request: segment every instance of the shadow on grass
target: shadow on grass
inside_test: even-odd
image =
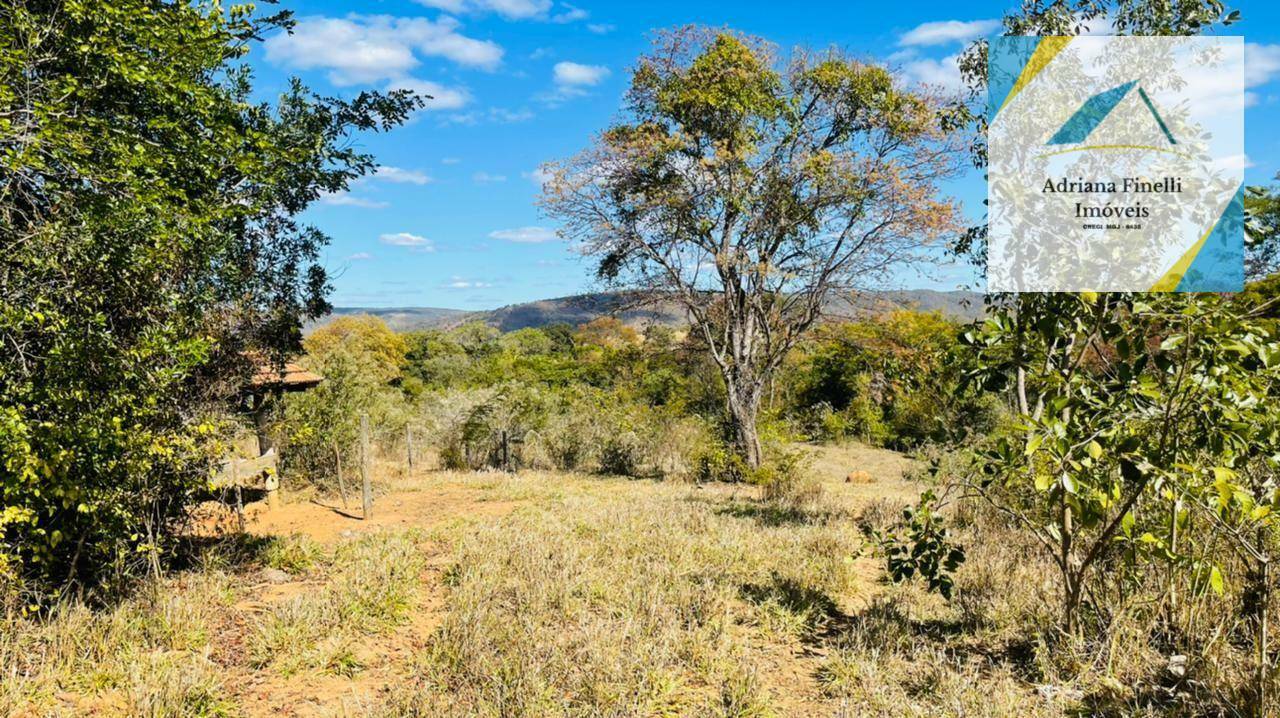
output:
[[[784,623],[790,625],[795,635],[805,644],[811,647],[821,646],[828,625],[848,618],[841,611],[835,601],[827,594],[774,572],[768,582],[743,584],[738,591],[745,601],[776,616],[785,615]]]
[[[744,599],[754,604],[762,604],[771,600],[789,611],[799,614],[809,614],[827,619],[842,615],[835,601],[825,593],[803,585],[793,579],[783,577],[775,572],[768,583],[758,584],[746,584],[741,587],[741,593]]]
[[[190,570],[212,565],[226,570],[237,571],[264,565],[264,556],[283,539],[279,537],[257,535],[245,532],[234,531],[214,536],[179,536],[167,567],[172,571]]]
[[[959,620],[939,618],[916,619],[911,616],[894,600],[881,597],[854,614],[838,616],[828,624],[822,638],[826,643],[889,652],[909,656],[924,646],[933,646],[963,663],[972,660],[991,668],[1005,667],[1030,684],[1043,679],[1037,660],[1037,643],[1032,636],[991,643],[975,639],[972,628]]]
[[[833,512],[826,510],[814,510],[759,500],[733,499],[714,509],[717,515],[728,516],[752,520],[763,526],[772,527],[821,524],[827,522],[834,516]]]

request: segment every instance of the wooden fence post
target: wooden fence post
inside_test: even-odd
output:
[[[413,471],[413,442],[412,429],[411,425],[406,425],[406,448],[407,470],[408,476],[412,477]]]
[[[334,455],[338,486],[343,507],[347,508],[348,504],[344,478],[342,472],[341,455],[337,441],[332,442],[332,448]]]
[[[268,470],[266,475],[264,484],[266,493],[268,508],[274,510],[279,509],[281,492],[280,487],[280,478],[278,470],[278,464]]]
[[[366,521],[370,518],[372,501],[370,480],[370,459],[368,415],[362,415],[360,424],[361,454],[362,499],[363,507],[363,517]]]
[[[233,456],[231,459],[229,468],[231,481],[235,495],[236,501],[236,513],[239,533],[244,533],[246,526],[243,504],[242,494],[242,490],[240,485],[238,467],[239,460]]]

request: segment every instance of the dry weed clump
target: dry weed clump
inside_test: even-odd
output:
[[[406,534],[378,535],[339,545],[329,563],[332,568],[329,578],[321,590],[303,592],[273,607],[258,620],[248,640],[249,665],[259,668],[269,667],[285,676],[310,668],[348,676],[360,669],[351,646],[357,636],[385,631],[406,620],[426,557],[414,533]]]

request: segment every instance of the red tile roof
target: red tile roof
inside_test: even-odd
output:
[[[322,376],[306,370],[292,362],[286,362],[283,367],[273,364],[261,363],[256,367],[255,372],[250,382],[250,387],[257,389],[274,388],[283,389],[287,391],[304,390],[318,385],[323,380]]]

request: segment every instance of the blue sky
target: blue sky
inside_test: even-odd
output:
[[[334,238],[323,261],[334,277],[336,306],[426,306],[477,309],[576,293],[592,288],[590,267],[554,236],[554,225],[536,209],[539,164],[574,154],[616,117],[634,60],[649,48],[653,30],[693,23],[730,27],[764,37],[782,46],[840,47],[871,60],[888,61],[912,81],[948,85],[958,81],[953,59],[969,38],[991,32],[1012,2],[809,2],[775,3],[668,1],[615,3],[549,0],[283,0],[300,22],[293,36],[270,37],[250,55],[263,96],[278,93],[293,74],[321,93],[348,97],[364,89],[415,87],[438,98],[408,125],[385,135],[363,135],[356,144],[375,155],[382,169],[344,195],[327,197],[307,212],[307,219]],[[1230,5],[1242,11],[1243,21],[1229,30],[1247,38],[1246,183],[1265,183],[1280,170],[1280,3],[1255,0]],[[976,281],[969,269],[955,265],[901,273],[900,286],[948,289]],[[979,217],[986,185],[973,173],[947,187],[974,217]]]

